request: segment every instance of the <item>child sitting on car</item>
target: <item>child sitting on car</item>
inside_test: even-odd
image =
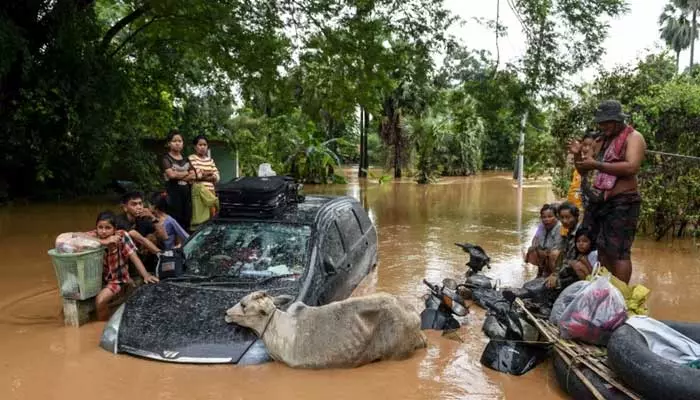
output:
[[[126,231],[116,229],[116,215],[110,211],[104,211],[98,215],[96,222],[96,229],[87,234],[97,237],[102,245],[106,247],[103,262],[103,288],[96,297],[96,307],[98,319],[106,321],[109,311],[108,306],[111,299],[121,292],[125,285],[132,283],[129,273],[129,261],[132,262],[146,283],[158,283],[158,278],[147,272],[136,252],[136,247]]]

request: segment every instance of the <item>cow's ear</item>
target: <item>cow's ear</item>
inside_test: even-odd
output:
[[[263,291],[258,291],[251,294],[251,300],[259,300],[267,296],[267,293]]]
[[[292,296],[288,295],[281,295],[273,298],[273,302],[276,307],[281,307],[293,301],[294,299]]]

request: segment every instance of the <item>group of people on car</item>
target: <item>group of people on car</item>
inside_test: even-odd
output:
[[[568,150],[576,166],[568,201],[559,206],[545,205],[540,212],[541,222],[524,260],[538,266],[538,276],[547,278],[547,287],[562,287],[562,281],[584,279],[592,273],[593,268],[598,261],[622,282],[629,283],[632,271],[631,248],[635,237],[641,206],[641,198],[638,190],[637,175],[645,154],[646,144],[641,134],[625,122],[628,116],[623,113],[620,103],[614,100],[602,101],[596,111],[594,122],[598,124],[600,133],[587,132],[581,140],[571,140]]]
[[[216,213],[216,197],[214,185],[221,178],[213,159],[209,156],[207,138],[201,134],[192,141],[196,151],[187,158],[183,153],[184,136],[174,129],[167,137],[168,152],[163,156],[161,164],[166,191],[153,193],[145,204],[144,194],[137,192],[129,192],[122,196],[121,203],[122,213],[118,215],[111,211],[103,211],[97,217],[95,229],[88,233],[97,238],[106,249],[103,264],[103,287],[96,299],[97,317],[104,320],[109,314],[108,306],[110,301],[132,282],[128,265],[133,265],[145,283],[154,283],[159,281],[154,274],[159,255],[163,252],[179,247],[189,237],[189,233]]]

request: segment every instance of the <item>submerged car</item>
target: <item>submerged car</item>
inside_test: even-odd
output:
[[[184,244],[185,274],[150,285],[143,285],[115,312],[104,328],[100,346],[112,353],[124,353],[164,361],[188,363],[223,363],[254,364],[270,360],[263,343],[250,329],[224,322],[225,311],[246,295],[257,290],[264,290],[273,296],[285,294],[309,305],[322,305],[347,298],[366,276],[375,268],[377,261],[377,232],[367,213],[356,200],[346,197],[308,196],[301,202],[285,205],[283,210],[272,217],[231,216],[215,217],[197,230]]]

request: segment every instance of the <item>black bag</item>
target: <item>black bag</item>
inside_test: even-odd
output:
[[[184,259],[185,261],[184,253],[181,248],[175,248],[173,249],[162,252],[157,255],[158,261],[156,268],[156,276],[160,279],[165,279],[180,276],[184,271]]]
[[[300,185],[296,184],[292,177],[278,176],[270,177],[244,177],[235,179],[225,184],[218,186],[216,191],[220,202],[221,214],[225,216],[274,216],[289,204],[304,200],[299,194]]]
[[[497,371],[506,373],[517,376],[525,374],[547,358],[552,347],[551,343],[538,343],[507,340],[491,340],[486,347],[481,357],[480,362],[487,367]]]

